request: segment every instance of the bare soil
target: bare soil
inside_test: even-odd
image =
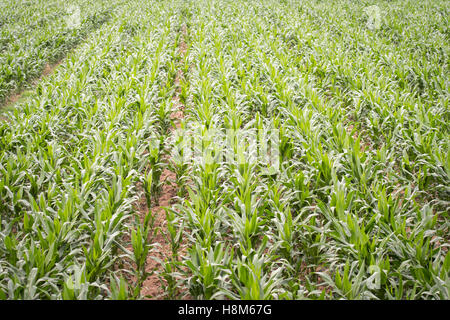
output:
[[[158,205],[151,208],[151,212],[154,217],[154,229],[159,230],[152,241],[158,244],[149,255],[146,266],[147,272],[156,271],[144,281],[140,296],[148,297],[151,299],[163,299],[166,294],[166,281],[159,276],[159,272],[163,272],[163,267],[159,261],[166,261],[172,259],[172,254],[171,245],[164,235],[167,234],[167,226],[166,213],[163,207],[169,207],[174,203],[178,188],[172,181],[176,181],[176,174],[167,168],[161,173],[160,181],[163,185],[161,194],[159,198]],[[184,118],[183,107],[180,102],[179,94],[181,90],[179,89],[180,79],[184,76],[182,70],[178,70],[175,81],[175,85],[177,89],[172,99],[174,109],[170,116],[177,128],[180,128],[182,119]],[[187,45],[184,40],[186,33],[186,27],[184,24],[181,30],[183,36],[179,45],[180,55],[185,55],[187,50]],[[145,206],[141,212],[145,214],[149,210]],[[170,162],[170,157],[165,160]],[[186,294],[185,298],[189,298]]]

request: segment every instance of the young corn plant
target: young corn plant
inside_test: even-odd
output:
[[[140,292],[142,288],[143,283],[151,273],[148,272],[146,268],[147,262],[147,258],[153,246],[149,241],[152,228],[153,227],[151,222],[152,218],[152,213],[148,212],[145,217],[142,225],[138,222],[136,225],[135,229],[132,230],[131,235],[131,241],[133,252],[132,259],[136,266],[135,277],[136,275],[136,282],[134,291],[132,295],[136,298],[140,296]]]

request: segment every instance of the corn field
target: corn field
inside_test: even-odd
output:
[[[0,104],[0,212],[0,299],[229,299],[233,300],[364,299],[377,300],[450,299],[450,193],[449,24],[450,2],[437,0],[354,1],[350,0],[164,0],[65,0],[0,0]],[[44,68],[55,65],[54,69],[43,77]]]

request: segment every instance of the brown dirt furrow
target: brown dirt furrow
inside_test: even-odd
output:
[[[167,228],[166,223],[166,215],[164,207],[170,207],[172,200],[177,195],[177,188],[167,181],[175,180],[175,174],[167,169],[165,169],[161,176],[161,182],[164,183],[161,194],[159,198],[159,205],[151,208],[151,211],[154,217],[154,228],[158,230],[155,236],[153,237],[152,242],[159,245],[155,246],[147,259],[147,272],[162,270],[162,266],[160,262],[154,259],[155,258],[163,261],[171,256],[171,246],[163,234],[166,233]],[[141,295],[153,299],[159,299],[165,296],[164,283],[161,283],[160,279],[157,273],[152,273],[144,282]]]
[[[151,211],[154,217],[154,227],[157,232],[152,241],[155,245],[147,260],[147,264],[146,268],[149,273],[154,271],[144,282],[141,292],[141,296],[152,299],[162,299],[166,297],[166,281],[158,274],[164,270],[161,262],[172,260],[172,255],[171,244],[165,236],[167,229],[166,212],[164,207],[170,207],[175,201],[177,194],[178,187],[172,182],[176,180],[176,173],[174,173],[167,168],[163,170],[160,179],[162,186],[162,191],[157,206],[152,207]],[[180,79],[184,76],[182,70],[178,70],[175,79],[176,92],[172,99],[173,103],[173,110],[170,117],[174,123],[176,128],[180,128],[181,120],[185,117],[183,112],[184,106],[181,104],[179,96],[181,91],[180,86]],[[186,55],[187,45],[184,40],[186,33],[186,27],[184,24],[181,29],[182,37],[179,46],[179,51],[181,56]],[[170,156],[165,159],[166,163],[170,161]],[[171,128],[172,133],[175,129]]]
[[[54,73],[56,68],[63,63],[65,59],[62,59],[52,64],[47,63],[44,67],[42,72],[40,76],[34,79],[30,82],[29,87],[33,88],[37,86],[44,79]],[[22,99],[25,93],[31,89],[25,87],[11,93],[10,96],[5,99],[3,103],[0,104],[0,109],[4,108],[8,108],[12,106]]]

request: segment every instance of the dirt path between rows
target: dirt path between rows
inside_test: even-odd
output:
[[[5,101],[0,104],[0,109],[6,109],[11,107],[19,101],[25,94],[27,92],[34,89],[41,81],[55,72],[56,68],[64,62],[66,58],[63,58],[52,64],[47,63],[44,67],[40,76],[31,80],[31,81],[27,88],[26,86],[16,91],[11,93],[5,100]]]
[[[175,184],[170,181],[176,181],[176,174],[167,168],[161,173],[160,181],[163,185],[161,194],[159,198],[158,205],[151,208],[151,212],[154,217],[154,228],[159,230],[152,242],[160,244],[148,255],[146,268],[148,272],[156,271],[144,281],[141,292],[141,296],[152,299],[162,299],[166,297],[166,285],[165,280],[161,279],[158,273],[162,272],[164,269],[160,262],[155,260],[154,257],[162,261],[172,260],[172,254],[170,242],[166,239],[167,229],[166,212],[164,207],[170,207],[174,202],[178,188]],[[170,116],[174,123],[177,129],[181,127],[181,121],[184,117],[183,106],[180,101],[180,81],[184,76],[183,72],[179,69],[176,75],[175,81],[176,91],[172,99],[173,105],[173,110]],[[181,29],[182,33],[178,49],[181,59],[186,53],[187,49],[187,45],[184,39],[187,31],[185,23]],[[170,157],[165,160],[170,162]],[[172,132],[176,129],[172,128]]]

